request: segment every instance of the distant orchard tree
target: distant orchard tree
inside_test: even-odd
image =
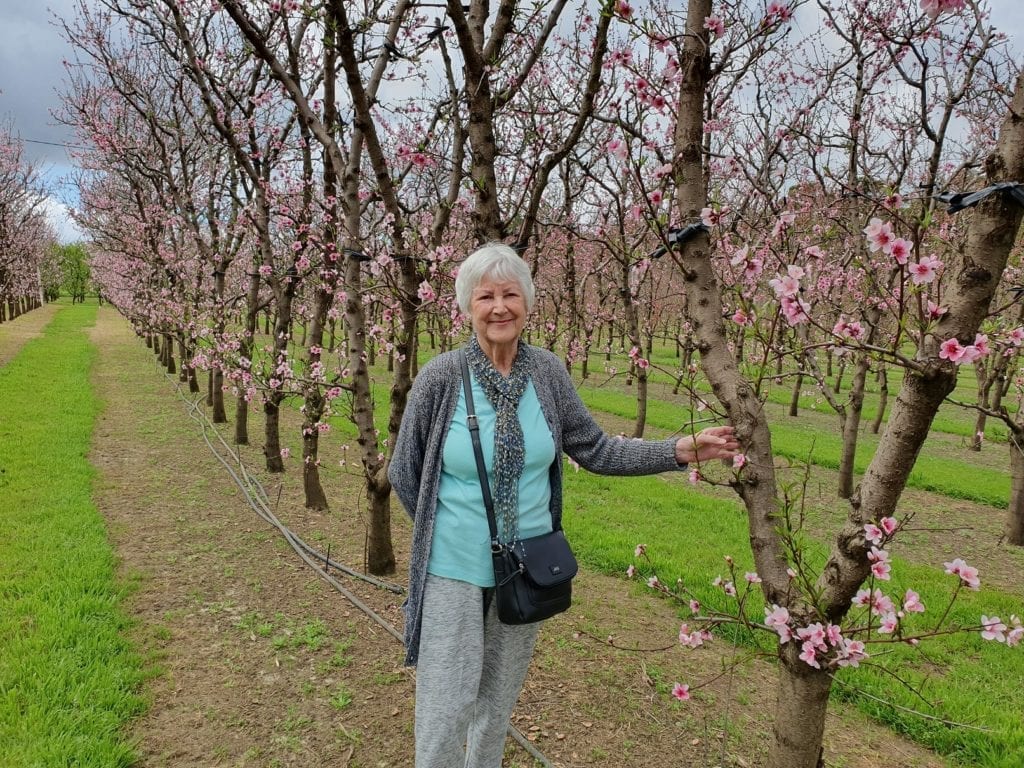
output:
[[[55,245],[54,250],[60,270],[60,289],[72,298],[72,303],[84,302],[90,277],[90,271],[88,261],[88,253],[82,243],[75,243],[64,245]]]

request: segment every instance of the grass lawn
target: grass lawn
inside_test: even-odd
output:
[[[85,333],[95,320],[96,305],[63,306],[40,338],[30,341],[0,372],[0,746],[0,765],[21,767],[82,766],[110,768],[133,765],[135,751],[124,740],[121,727],[144,706],[137,693],[142,674],[140,659],[125,640],[126,618],[120,606],[123,588],[115,582],[113,557],[102,520],[91,500],[94,471],[87,459],[98,403],[88,385],[88,372],[96,354]]]

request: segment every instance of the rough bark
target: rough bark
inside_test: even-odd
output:
[[[1011,490],[1007,514],[1005,534],[1008,543],[1017,546],[1024,546],[1024,430],[1016,430],[1011,433],[1009,442],[1011,485]]]
[[[855,459],[863,408],[864,394],[869,364],[867,356],[862,354],[858,357],[850,390],[849,401],[842,423],[842,447],[839,471],[837,492],[838,498],[847,499],[853,494]]]
[[[938,357],[940,342],[952,336],[969,345],[987,312],[1021,221],[1022,209],[1010,201],[993,195],[973,212],[961,265],[950,264],[947,292],[949,310],[932,334],[925,339],[897,397],[886,432],[857,492],[852,497],[848,524],[840,531],[815,589],[817,603],[831,622],[839,623],[870,571],[862,525],[893,513],[937,409],[956,384],[956,367]],[[704,233],[689,240],[675,256],[683,274],[688,310],[704,372],[742,442],[748,461],[737,489],[747,509],[753,555],[767,601],[788,606],[799,623],[814,615],[807,605],[791,600],[787,588],[786,562],[779,537],[779,503],[769,433],[762,408],[753,388],[739,373],[728,349],[722,321],[721,295],[711,263],[708,236]],[[700,27],[711,11],[711,0],[689,0],[681,66],[682,76],[673,168],[677,189],[678,221],[695,222],[707,199],[701,156],[702,117],[710,69],[707,32]],[[831,679],[797,659],[795,647],[782,647],[773,743],[765,760],[769,768],[815,768],[822,764],[822,735]],[[986,165],[988,183],[1024,178],[1024,73],[1017,82],[1010,112],[1002,127],[998,146]]]
[[[872,434],[878,434],[885,417],[886,410],[888,405],[888,381],[887,372],[885,366],[881,365],[878,371],[879,393],[879,397],[876,415],[871,427]]]

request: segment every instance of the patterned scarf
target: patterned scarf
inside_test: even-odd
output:
[[[496,523],[501,540],[505,542],[515,541],[518,537],[518,485],[525,465],[525,448],[524,437],[517,411],[518,405],[529,381],[529,354],[527,345],[520,343],[510,374],[507,378],[498,371],[481,348],[474,334],[466,347],[468,364],[496,413],[494,463],[492,469],[495,481],[492,493]]]

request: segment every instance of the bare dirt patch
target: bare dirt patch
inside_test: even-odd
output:
[[[212,456],[152,356],[113,312],[102,308],[92,337],[102,352],[92,380],[107,405],[97,425],[91,459],[98,468],[97,503],[107,519],[123,578],[132,585],[128,606],[138,620],[134,635],[150,662],[149,712],[134,725],[142,766],[411,766],[414,679],[401,665],[401,645],[318,579],[247,505],[221,465]],[[666,695],[673,681],[712,679],[735,652],[723,642],[695,651],[636,652],[617,650],[602,640],[612,634],[624,646],[651,648],[672,644],[668,631],[677,621],[674,608],[621,580],[585,571],[578,579],[574,608],[546,625],[514,721],[555,767],[757,766],[769,739],[774,673],[769,664],[754,661],[708,686],[695,701],[679,706]],[[298,534],[356,568],[361,564],[365,529],[358,481],[341,470],[330,474],[332,513],[311,513],[303,509],[299,473],[263,479],[280,517]],[[827,728],[828,765],[868,768],[884,753],[889,766],[938,768],[946,763],[851,711],[838,707]],[[345,584],[392,623],[399,623],[398,596],[354,581]],[[400,581],[404,581],[408,527],[396,501],[394,522]],[[250,469],[259,470],[259,420],[253,419],[252,446],[241,451]],[[535,765],[526,752],[509,741],[505,767]],[[284,422],[292,440],[298,431],[292,414]]]

